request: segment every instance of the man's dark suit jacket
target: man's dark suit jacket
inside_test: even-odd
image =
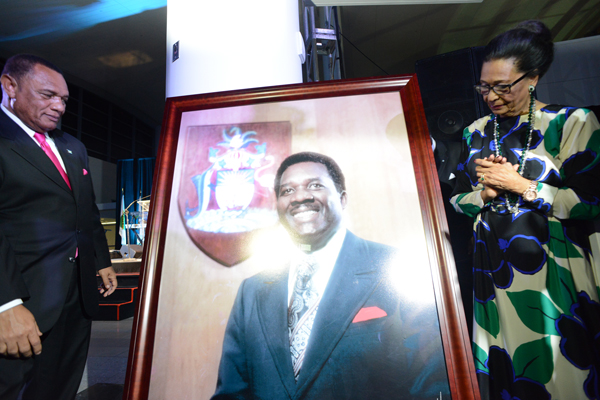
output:
[[[18,298],[23,299],[26,307],[32,312],[41,331],[45,332],[51,328],[59,316],[64,303],[73,270],[77,265],[75,254],[78,247],[81,295],[86,313],[92,316],[98,309],[96,271],[111,265],[107,244],[95,200],[85,147],[75,138],[58,130],[50,132],[63,160],[72,187],[71,191],[50,159],[44,152],[19,126],[0,109],[0,305]]]
[[[287,322],[288,268],[277,272],[266,271],[245,280],[239,289],[226,330],[216,392],[212,399],[436,399],[441,391],[446,399],[450,397],[437,317],[435,306],[421,308],[417,299],[404,298],[391,283],[388,274],[395,269],[409,270],[410,266],[398,264],[398,254],[390,247],[361,239],[348,232],[324,294],[321,300],[297,384],[294,379],[291,360]],[[352,322],[359,313],[363,314],[369,311],[382,310],[388,315],[360,322]]]

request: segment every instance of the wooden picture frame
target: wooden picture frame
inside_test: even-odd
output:
[[[171,345],[184,341],[187,336],[204,336],[193,330],[186,332],[187,320],[177,323],[178,336],[164,333],[159,315],[181,309],[188,318],[197,318],[196,309],[161,297],[161,292],[179,284],[170,278],[177,262],[173,261],[175,248],[167,244],[174,225],[182,225],[174,200],[182,163],[182,141],[191,119],[195,125],[215,125],[220,121],[202,115],[225,115],[231,124],[255,122],[246,110],[267,109],[257,121],[266,121],[276,109],[291,115],[287,109],[298,103],[318,111],[320,118],[316,128],[304,119],[301,136],[296,127],[300,120],[292,120],[292,140],[298,135],[298,144],[293,152],[311,147],[311,143],[317,143],[317,150],[339,147],[343,129],[324,146],[320,132],[330,133],[331,127],[327,120],[341,123],[353,113],[379,113],[379,107],[382,103],[392,122],[383,126],[380,136],[396,149],[403,147],[407,155],[406,164],[413,174],[406,179],[415,182],[416,201],[408,206],[420,211],[415,213],[423,227],[423,245],[427,254],[451,394],[454,399],[479,399],[469,337],[465,321],[441,194],[416,75],[348,80],[281,86],[188,96],[167,99],[161,137],[160,149],[155,170],[153,190],[140,279],[140,291],[134,323],[123,399],[137,400],[164,397],[179,398],[168,386],[169,376],[158,371],[152,360],[160,355],[172,353]],[[201,258],[185,265],[186,271],[195,270],[195,266],[210,263],[200,249],[194,248]],[[408,135],[408,142],[395,141],[396,124]],[[190,247],[189,238],[180,234],[177,246]],[[183,376],[177,386],[198,384]],[[202,376],[204,366],[193,366],[195,376]],[[334,104],[330,112],[321,110],[321,104]],[[195,398],[205,398],[197,390],[187,394]],[[353,101],[357,101],[355,110],[346,110]],[[210,271],[225,271],[227,267],[222,270],[212,266]],[[185,375],[174,368],[173,374]],[[372,121],[367,118],[365,125],[370,125]],[[369,201],[368,193],[363,200]],[[399,229],[411,230],[410,226]],[[346,113],[339,115],[341,108]],[[375,161],[379,157],[370,155]],[[364,132],[366,138],[370,133]]]

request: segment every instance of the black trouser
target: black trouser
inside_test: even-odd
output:
[[[0,400],[20,399],[25,400],[71,400],[75,398],[80,384],[87,357],[91,331],[91,319],[84,314],[79,292],[80,288],[78,273],[79,269],[78,262],[74,268],[68,292],[62,312],[51,330],[42,335],[42,353],[26,359],[13,359],[0,357]]]

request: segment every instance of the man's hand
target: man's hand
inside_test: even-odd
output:
[[[42,346],[41,339],[42,333],[39,329],[32,313],[24,305],[18,305],[0,313],[0,356],[23,357],[30,357],[34,354],[39,355],[42,350]]]
[[[113,293],[116,289],[118,285],[117,280],[116,274],[112,266],[103,269],[99,269],[98,273],[102,279],[103,283],[99,290],[101,294],[102,294],[106,297]]]

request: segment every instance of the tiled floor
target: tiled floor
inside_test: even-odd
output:
[[[76,400],[120,400],[125,378],[133,318],[129,318],[121,321],[94,321],[92,325],[92,334],[86,367]]]

